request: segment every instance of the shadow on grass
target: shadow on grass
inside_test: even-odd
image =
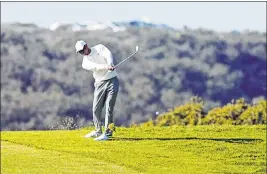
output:
[[[114,141],[136,141],[153,140],[169,141],[172,140],[203,140],[220,141],[232,143],[252,143],[258,141],[256,142],[261,142],[264,140],[260,139],[244,138],[200,138],[194,137],[176,138],[157,138],[159,137],[151,138],[140,138],[134,137],[130,138],[122,137],[113,137],[113,138],[109,140]]]

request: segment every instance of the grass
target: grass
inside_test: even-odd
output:
[[[122,173],[126,174],[139,173],[160,173],[199,174],[226,173],[224,174],[266,173],[266,125],[259,125],[257,126],[206,126],[184,127],[179,126],[163,127],[117,128],[113,139],[105,142],[97,142],[91,139],[86,139],[82,137],[93,128],[69,131],[7,131],[1,132],[1,173],[5,174],[14,173],[40,174],[79,173]]]

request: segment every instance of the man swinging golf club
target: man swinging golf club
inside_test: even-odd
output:
[[[75,43],[76,52],[84,56],[82,63],[82,68],[93,72],[93,76],[95,80],[94,86],[95,86],[94,96],[93,103],[93,119],[95,130],[85,135],[85,138],[95,138],[94,140],[100,141],[107,140],[112,136],[113,130],[111,125],[113,125],[113,111],[119,89],[119,82],[117,77],[117,73],[114,66],[112,54],[108,48],[101,44],[99,44],[90,48],[88,46],[83,40],[80,40]],[[106,104],[105,121],[105,131],[102,133],[101,123],[100,118],[102,109]]]

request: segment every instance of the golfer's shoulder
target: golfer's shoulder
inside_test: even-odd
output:
[[[105,45],[100,43],[100,44],[95,45],[94,48],[99,51],[101,52],[102,51],[106,49],[108,49]]]
[[[105,47],[105,45],[104,45],[100,43],[96,45],[91,48],[97,49],[101,49]]]

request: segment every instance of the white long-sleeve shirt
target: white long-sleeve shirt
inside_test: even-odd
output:
[[[85,55],[83,58],[82,67],[83,69],[88,70],[93,72],[93,76],[95,80],[95,83],[113,78],[113,77],[117,76],[117,74],[116,70],[112,71],[108,70],[108,66],[114,66],[113,59],[113,57],[109,49],[103,45],[101,44],[99,44],[91,48],[91,51],[89,55]]]

